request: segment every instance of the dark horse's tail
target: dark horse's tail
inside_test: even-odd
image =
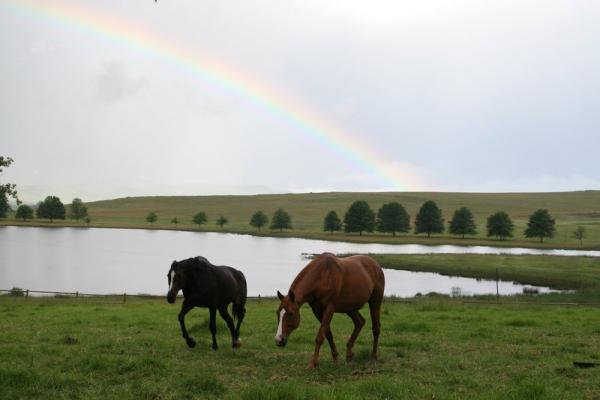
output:
[[[247,299],[247,286],[245,278],[242,272],[236,271],[235,277],[237,282],[239,286],[239,290],[235,300],[233,301],[232,308],[233,316],[234,320],[237,319],[236,337],[239,336],[239,327],[241,323],[244,318],[246,311],[245,306]]]

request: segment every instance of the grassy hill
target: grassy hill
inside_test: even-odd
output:
[[[538,247],[579,248],[579,243],[571,237],[571,232],[579,225],[585,226],[587,237],[583,243],[585,248],[600,249],[600,191],[581,191],[553,193],[450,193],[428,192],[389,192],[385,193],[345,192],[233,196],[191,196],[131,197],[87,203],[93,226],[106,227],[177,229],[198,229],[191,222],[192,216],[199,211],[207,212],[208,222],[199,229],[220,231],[215,222],[221,214],[230,220],[223,231],[245,233],[257,233],[248,223],[253,212],[261,210],[270,217],[277,208],[283,208],[291,214],[294,229],[285,233],[273,232],[265,228],[261,234],[355,241],[441,244],[439,243],[499,245]],[[332,235],[322,232],[322,221],[327,211],[334,210],[342,218],[351,203],[357,200],[366,200],[375,212],[384,202],[399,201],[411,215],[411,224],[423,201],[434,200],[442,210],[446,221],[450,220],[455,210],[463,206],[470,207],[478,225],[478,235],[463,240],[447,234],[437,235],[429,240],[422,235],[406,234],[396,238],[378,233],[367,234],[362,236],[339,233]],[[538,208],[547,208],[557,221],[556,237],[541,245],[537,239],[524,239],[523,232],[529,215]],[[515,224],[515,238],[503,243],[485,236],[485,223],[488,216],[497,211],[507,211]],[[151,210],[157,213],[158,221],[151,226],[144,219]],[[177,226],[170,222],[175,216],[180,222]],[[15,222],[5,220],[3,224]]]

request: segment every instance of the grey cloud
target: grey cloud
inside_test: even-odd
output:
[[[146,82],[144,79],[132,77],[122,63],[114,61],[107,65],[97,78],[96,97],[101,103],[108,104],[117,102],[140,91],[145,86]]]

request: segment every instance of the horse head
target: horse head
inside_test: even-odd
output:
[[[167,275],[168,281],[169,289],[167,293],[167,301],[170,303],[175,303],[177,294],[183,287],[183,274],[178,262],[177,261],[173,261],[170,269]]]
[[[295,294],[291,289],[287,296],[283,296],[278,290],[277,294],[281,302],[277,311],[278,327],[275,336],[275,340],[278,346],[285,346],[287,342],[287,338],[291,335],[292,331],[298,327],[300,322],[300,317],[299,306],[295,301]]]

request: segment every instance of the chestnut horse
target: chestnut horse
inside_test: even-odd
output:
[[[275,341],[280,346],[285,346],[292,331],[296,329],[300,322],[299,308],[305,303],[309,304],[315,316],[321,323],[316,339],[315,351],[308,367],[313,369],[318,363],[320,347],[326,337],[329,343],[333,359],[337,360],[338,354],[330,327],[330,323],[334,313],[346,313],[354,323],[354,329],[347,343],[346,350],[346,360],[351,361],[354,355],[352,351],[353,345],[365,322],[359,311],[365,303],[369,304],[372,324],[373,340],[372,359],[376,359],[380,326],[380,314],[385,284],[383,271],[377,262],[368,256],[358,255],[345,258],[339,258],[330,253],[324,253],[313,260],[297,275],[290,288],[288,293],[285,297],[278,291],[277,293],[281,303],[277,311],[278,325]]]

